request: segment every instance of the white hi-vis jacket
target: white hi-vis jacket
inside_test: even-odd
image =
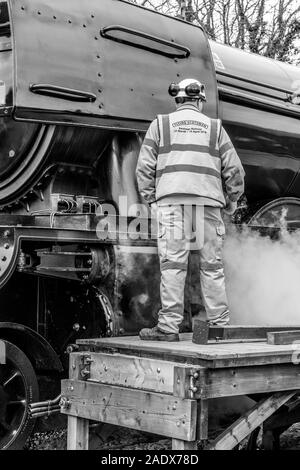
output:
[[[172,196],[188,196],[203,197],[208,199],[207,205],[215,206],[224,207],[226,203],[224,192],[231,201],[236,202],[244,192],[244,179],[245,173],[240,160],[234,148],[228,135],[222,126],[221,121],[209,118],[198,110],[193,104],[185,104],[169,115],[160,115],[151,123],[141,148],[136,172],[139,191],[145,200],[150,203]]]

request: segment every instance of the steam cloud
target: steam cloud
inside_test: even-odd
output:
[[[284,231],[280,240],[273,241],[267,237],[262,237],[256,232],[252,232],[246,228],[240,233],[234,232],[228,236],[225,244],[224,251],[227,285],[227,290],[231,312],[231,324],[262,325],[300,325],[300,233],[290,234]]]

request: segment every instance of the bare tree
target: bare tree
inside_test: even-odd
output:
[[[135,3],[177,17],[183,18],[187,21],[204,26],[210,38],[223,43],[283,61],[294,62],[300,62],[299,56],[300,52],[300,6],[298,0],[129,0]]]

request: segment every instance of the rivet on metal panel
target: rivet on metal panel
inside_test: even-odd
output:
[[[102,77],[102,74],[100,73],[98,73],[98,77]]]
[[[2,259],[3,262],[7,261],[7,257],[5,256],[3,256]]]
[[[21,6],[21,10],[24,11],[25,9],[25,7],[23,6]]]
[[[39,14],[37,15],[41,15],[42,14],[41,11],[36,12]]]
[[[4,233],[4,237],[7,238],[10,236],[10,231],[9,230],[5,230]]]
[[[157,370],[158,375],[161,371],[161,369],[159,367]]]
[[[5,245],[4,243],[4,248],[7,249],[9,249],[10,246],[7,242]]]
[[[180,421],[177,421],[176,423],[177,427],[180,427]]]
[[[86,28],[86,24],[83,24],[83,28]]]
[[[58,18],[54,15],[53,18],[55,20]]]
[[[91,14],[91,18],[95,18],[95,15],[93,14]]]
[[[68,23],[71,24],[72,24],[72,22],[69,18]]]

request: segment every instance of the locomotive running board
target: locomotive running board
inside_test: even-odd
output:
[[[210,341],[222,341],[226,340],[242,341],[246,340],[249,341],[267,341],[267,337],[268,333],[299,331],[300,333],[300,326],[252,326],[244,325],[222,326],[209,326],[207,322],[197,319],[194,321],[193,336],[192,342],[196,344],[206,344]]]

